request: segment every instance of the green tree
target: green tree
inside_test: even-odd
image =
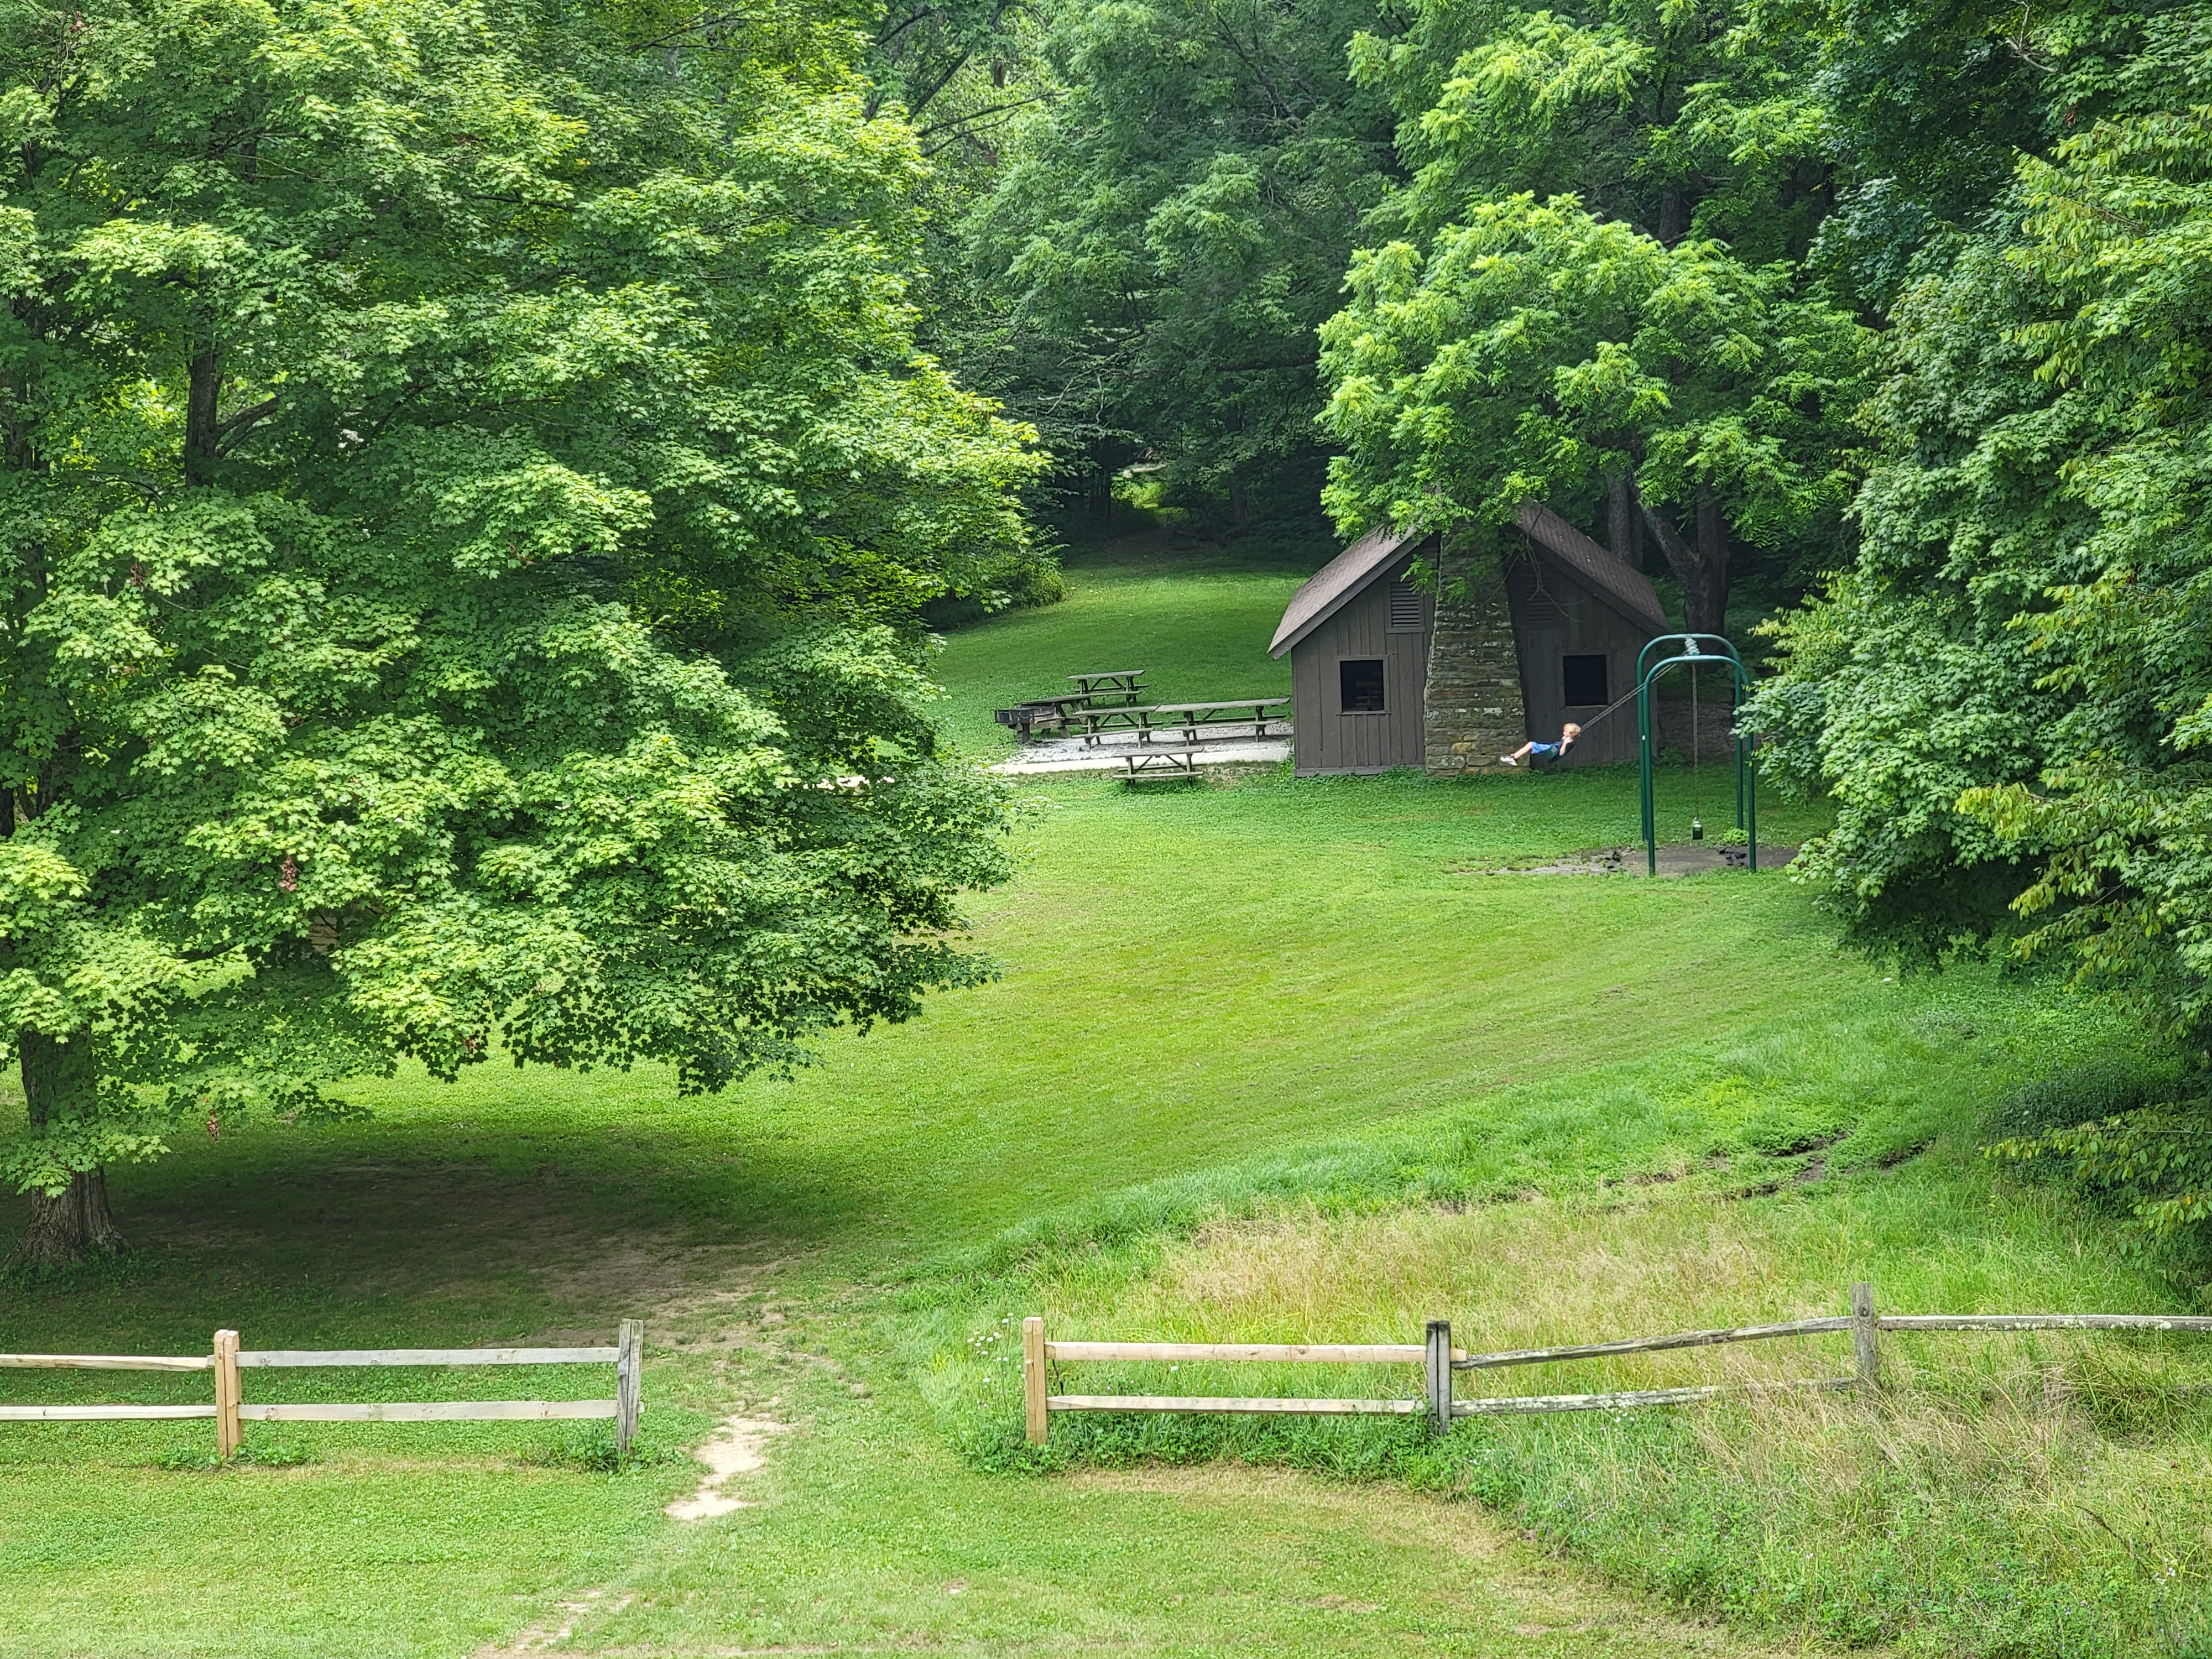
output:
[[[1039,465],[1023,436],[915,351],[901,270],[916,246],[915,140],[902,122],[865,119],[850,69],[808,19],[702,40],[666,15],[514,0],[114,0],[84,10],[0,4],[0,1022],[20,1054],[32,1126],[0,1166],[35,1199],[23,1256],[53,1262],[112,1241],[102,1167],[156,1152],[180,1122],[342,1111],[325,1085],[415,1057],[442,1078],[492,1054],[572,1067],[663,1060],[690,1091],[799,1060],[809,1032],[912,1014],[922,993],[983,971],[956,943],[957,893],[1000,878],[1002,800],[939,755],[913,634],[887,628],[1022,545],[1015,492]]]
[[[1670,247],[1620,222],[1598,219],[1570,197],[1540,204],[1526,195],[1474,204],[1465,224],[1444,226],[1426,252],[1401,241],[1354,258],[1346,307],[1323,327],[1324,372],[1333,389],[1324,422],[1342,446],[1324,499],[1346,530],[1381,522],[1458,527],[1510,523],[1524,498],[1588,500],[1609,479],[1625,477],[1681,583],[1691,629],[1720,633],[1727,617],[1730,534],[1775,547],[1843,506],[1852,480],[1838,462],[1864,388],[1868,337],[1852,318],[1820,301],[1795,296],[1789,267],[1747,268],[1717,243],[1687,240]],[[1662,507],[1671,501],[1695,526],[1686,538]]]
[[[1824,133],[1823,106],[1810,85],[1819,41],[1790,11],[1747,0],[1598,0],[1597,3],[1540,8],[1462,0],[1417,0],[1399,32],[1356,36],[1351,47],[1356,78],[1387,93],[1401,124],[1397,142],[1413,175],[1376,221],[1419,237],[1461,219],[1469,202],[1526,192],[1540,198],[1574,193],[1598,216],[1626,222],[1670,246],[1686,237],[1723,240],[1753,265],[1803,258],[1832,200],[1835,172]]]
[[[1836,165],[1833,211],[1822,222],[1812,263],[1844,294],[1871,313],[1887,313],[1911,282],[1946,265],[1960,236],[1978,234],[2009,191],[2021,155],[2049,157],[2065,138],[2100,117],[2156,101],[2172,67],[2172,37],[2194,8],[2168,3],[2130,6],[2091,0],[2023,5],[2014,0],[1784,0],[1766,11],[1770,33],[1791,32],[1814,52],[1808,90],[1816,88],[1823,151]]]
[[[2190,501],[2188,474],[2153,459],[2197,419],[2191,358],[2202,143],[2191,100],[2204,80],[2203,6],[2141,13],[2062,9],[2021,37],[2021,14],[1992,7],[1941,9],[1908,27],[1902,12],[1875,8],[1829,41],[1840,132],[1850,144],[1911,176],[1930,207],[1863,269],[1917,272],[1894,302],[1874,424],[1880,450],[1854,509],[1862,546],[1825,596],[1781,628],[1787,667],[1764,705],[1782,740],[1771,761],[1778,776],[1838,794],[1843,813],[1808,863],[1863,938],[1921,952],[2018,931],[2012,902],[2034,878],[2036,843],[1998,836],[1987,812],[1960,811],[1967,791],[2031,782],[2069,751],[2155,759],[2191,683],[2166,679],[2185,632],[2164,619],[2105,663],[2094,697],[2070,657],[2088,641],[2087,598],[2124,590],[2147,598],[2141,574],[2186,568],[2192,535],[2160,531]],[[1995,186],[1978,158],[2004,134],[2039,144],[2043,155],[2014,154]],[[1917,80],[1895,58],[1900,38],[1929,50]],[[1982,90],[1959,95],[1948,128],[1933,106],[1960,78]],[[2166,684],[2120,672],[2130,649]],[[1893,98],[1871,91],[1885,64]],[[1973,210],[1974,188],[1997,193]]]
[[[1930,960],[1955,949],[2062,964],[2078,985],[2125,998],[2152,1029],[2201,1055],[2212,1010],[2212,112],[2201,90],[2212,80],[2212,9],[2188,5],[2136,20],[2141,49],[2105,86],[2106,111],[2043,155],[2018,157],[2006,198],[1976,234],[1930,241],[1897,309],[1893,372],[1878,403],[1883,452],[1856,505],[1863,550],[1820,601],[1779,628],[1784,671],[1754,711],[1781,738],[1771,764],[1779,776],[1838,799],[1836,828],[1811,848],[1804,866],[1860,939]],[[2212,1108],[2186,1099],[2146,1107],[2034,1143],[2073,1156],[2085,1178],[2123,1189],[2153,1232],[2190,1231],[2212,1218]]]
[[[1815,296],[1804,269],[1836,183],[1809,76],[1819,41],[1794,18],[1749,0],[1662,4],[1631,0],[1558,8],[1418,0],[1396,33],[1354,39],[1354,77],[1390,97],[1410,179],[1370,216],[1370,232],[1391,240],[1354,264],[1350,306],[1331,329],[1329,430],[1352,452],[1340,459],[1329,498],[1341,524],[1352,528],[1423,501],[1425,513],[1508,523],[1522,494],[1539,495],[1641,567],[1649,533],[1676,580],[1693,627],[1720,632],[1746,555],[1764,598],[1796,592],[1838,536],[1862,354],[1848,319]],[[1381,307],[1369,279],[1389,270],[1394,299]],[[1444,403],[1455,410],[1449,423],[1414,413]]]

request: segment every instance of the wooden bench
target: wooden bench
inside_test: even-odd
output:
[[[1200,741],[1199,728],[1203,726],[1252,724],[1254,738],[1264,738],[1273,716],[1269,712],[1288,704],[1291,701],[1287,696],[1261,698],[1155,706],[1160,714],[1183,716],[1180,721],[1164,721],[1160,724],[1177,726],[1190,742]]]
[[[1123,729],[1138,732],[1139,741],[1148,741],[1154,709],[1147,706],[1071,708],[1064,718],[1064,729],[1080,730],[1086,745],[1094,744],[1105,732]]]

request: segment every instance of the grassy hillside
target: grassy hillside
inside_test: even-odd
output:
[[[1204,544],[1174,542],[1157,533],[1143,532],[1070,550],[1065,564],[1069,597],[1054,606],[989,619],[951,633],[934,669],[947,685],[946,724],[963,747],[994,757],[1016,746],[1012,735],[992,722],[991,709],[1067,690],[1070,673],[1143,668],[1147,690],[1164,701],[1192,701],[1289,694],[1289,662],[1269,658],[1266,650],[1291,596],[1316,566],[1269,558],[1263,550],[1231,557]]]
[[[2011,1179],[1976,1154],[1981,1124],[2011,1090],[2088,1064],[2134,1064],[2124,1032],[2052,993],[1976,973],[1903,981],[1835,949],[1828,924],[1780,872],[1662,881],[1516,874],[1511,867],[1633,834],[1633,776],[1597,770],[1470,781],[1252,779],[1236,787],[1148,796],[1080,779],[1031,789],[1017,882],[972,907],[1003,976],[900,1029],[833,1041],[799,1078],[678,1101],[663,1076],[477,1072],[450,1089],[408,1075],[357,1091],[374,1117],[331,1130],[258,1127],[113,1176],[137,1256],[81,1282],[0,1286],[0,1351],[195,1352],[222,1323],[262,1346],[600,1339],[625,1314],[649,1320],[646,1455],[617,1469],[591,1425],[252,1425],[249,1466],[210,1471],[206,1424],[0,1428],[0,1655],[468,1655],[530,1639],[587,1654],[880,1650],[1052,1655],[1092,1644],[1153,1655],[1746,1653],[1838,1644],[2006,1657],[2201,1652],[2212,1557],[2212,1345],[2158,1338],[1893,1340],[1890,1395],[1458,1426],[1441,1445],[1406,1424],[1067,1419],[1042,1458],[1021,1447],[1010,1332],[1031,1310],[1066,1334],[1407,1339],[1432,1316],[1487,1346],[1837,1310],[1844,1285],[1868,1277],[1889,1308],[2176,1310],[2185,1301],[2057,1187]],[[1492,1376],[1498,1391],[1815,1374],[1845,1364],[1831,1340]],[[248,1398],[601,1393],[598,1374],[252,1373]],[[786,1425],[732,1490],[751,1506],[689,1526],[660,1513],[699,1478],[687,1452],[732,1413]],[[1055,607],[983,628],[955,707],[988,708],[994,676],[1096,647]],[[198,1377],[0,1372],[7,1400],[202,1398]],[[1178,672],[1229,662],[1262,605],[1148,576],[1170,612],[1215,617]],[[1411,1389],[1412,1376],[1240,1373],[1238,1390]],[[1817,828],[1818,814],[1771,809],[1780,839]],[[1680,775],[1665,779],[1662,819],[1686,817]],[[1096,1367],[1093,1386],[1169,1380]],[[1228,1382],[1185,1369],[1178,1393]]]

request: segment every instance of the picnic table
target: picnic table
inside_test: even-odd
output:
[[[1071,712],[1100,707],[1135,705],[1141,693],[1142,670],[1076,674],[1066,677],[1079,688],[1071,694],[1028,699],[1008,708],[994,710],[996,722],[1018,731],[1024,743],[1037,731],[1066,730]]]
[[[1133,730],[1140,744],[1150,743],[1155,732],[1175,731],[1187,742],[1200,742],[1200,726],[1251,724],[1255,738],[1265,736],[1273,716],[1270,711],[1290,702],[1288,696],[1272,697],[1160,705],[1081,708],[1069,710],[1063,717],[1064,726],[1081,727],[1086,746],[1096,744],[1105,733],[1118,730]]]
[[[1131,785],[1161,781],[1196,780],[1200,775],[1196,768],[1199,750],[1147,749],[1141,752],[1133,750],[1123,756],[1126,781]]]
[[[1066,677],[1087,704],[1099,705],[1108,697],[1116,698],[1122,703],[1133,705],[1138,702],[1141,689],[1140,684],[1145,670],[1075,673]]]

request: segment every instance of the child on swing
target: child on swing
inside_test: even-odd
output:
[[[1562,759],[1580,736],[1583,727],[1573,722],[1565,722],[1563,726],[1559,741],[1554,744],[1531,740],[1512,753],[1501,755],[1500,760],[1508,766],[1518,766],[1522,761],[1540,758],[1556,760]]]

